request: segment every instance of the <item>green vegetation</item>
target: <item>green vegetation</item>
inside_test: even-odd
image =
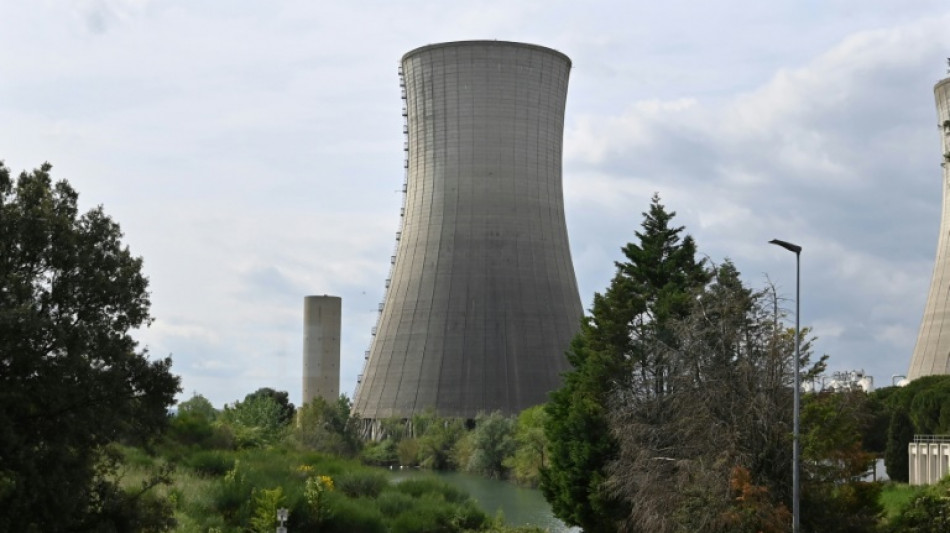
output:
[[[913,487],[903,483],[890,482],[883,484],[879,500],[882,506],[883,510],[884,519],[889,522],[894,520],[908,504],[914,496],[918,494],[922,489],[921,487]]]
[[[589,532],[616,530],[617,522],[629,514],[631,504],[607,491],[608,465],[618,458],[619,448],[615,435],[610,430],[608,408],[613,392],[633,378],[646,396],[657,396],[665,390],[672,372],[666,352],[656,349],[660,345],[676,346],[679,340],[669,326],[672,321],[685,315],[694,290],[709,278],[700,261],[695,260],[695,244],[690,236],[680,237],[683,228],[670,225],[675,213],[668,213],[654,194],[649,211],[645,213],[641,231],[635,232],[639,243],[631,243],[622,248],[626,261],[617,263],[617,272],[605,294],[595,294],[590,317],[585,319],[567,354],[573,370],[566,374],[564,386],[552,394],[548,405],[545,429],[550,448],[550,465],[541,472],[541,489],[558,517]]]
[[[177,530],[188,531],[272,531],[275,526],[276,508],[285,506],[291,512],[287,524],[289,529],[350,532],[367,531],[474,531],[497,526],[464,494],[435,479],[408,480],[398,484],[391,484],[384,473],[351,460],[305,450],[286,443],[278,446],[217,452],[233,467],[223,473],[214,474],[180,465],[171,477],[169,484],[154,490],[155,499],[166,499],[173,507]],[[160,456],[149,457],[136,448],[124,448],[128,461],[121,477],[123,485],[133,488],[142,478],[144,473],[165,463],[166,459]]]
[[[746,288],[731,261],[718,266],[695,260],[696,246],[654,196],[636,244],[628,244],[609,289],[598,296],[567,356],[574,367],[548,405],[529,408],[515,417],[483,412],[473,420],[443,418],[431,413],[381,422],[382,440],[364,444],[349,399],[317,400],[296,410],[285,392],[263,387],[218,411],[200,394],[181,403],[173,416],[167,413],[179,386],[168,359],[150,361],[127,332],[150,322],[147,287],[140,261],[121,245],[119,227],[98,208],[79,216],[76,193],[64,182],[53,184],[47,165],[14,181],[0,165],[0,530],[47,531],[69,530],[238,532],[274,530],[278,508],[289,509],[291,530],[358,532],[477,531],[537,533],[536,528],[511,528],[483,513],[468,496],[432,477],[394,483],[373,465],[455,470],[541,487],[557,516],[588,531],[786,532],[790,520],[791,380],[795,335],[784,325],[775,288]],[[893,480],[907,479],[907,445],[915,434],[950,434],[950,376],[931,376],[900,389],[804,395],[802,406],[802,520],[804,531],[851,532],[950,531],[950,478],[931,488],[859,481],[876,455],[883,454]],[[806,381],[823,370],[826,356],[813,363],[807,327],[800,348]]]
[[[114,481],[121,458],[109,444],[121,440],[145,444],[167,426],[166,412],[178,390],[178,378],[170,373],[171,359],[150,360],[128,332],[150,322],[150,301],[141,261],[122,244],[120,227],[99,207],[79,215],[77,193],[66,181],[52,182],[49,163],[32,172],[22,172],[15,183],[6,167],[0,161],[0,531],[59,531],[72,529],[142,531],[166,527],[168,511],[163,502],[150,497],[148,489],[165,481],[167,472],[160,469],[147,473],[137,487],[121,490]]]
[[[883,529],[888,533],[912,532],[917,533],[942,533],[950,530],[950,478],[946,478],[937,484],[925,487],[914,487],[900,486],[891,490],[888,499],[892,501],[891,505],[897,508],[896,512],[892,511],[893,507],[888,510],[889,521]]]

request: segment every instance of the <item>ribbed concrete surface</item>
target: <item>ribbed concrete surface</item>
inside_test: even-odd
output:
[[[548,392],[560,386],[560,374],[569,367],[564,354],[582,316],[565,223],[561,171],[564,112],[571,62],[564,54],[540,46],[494,41],[473,41],[431,45],[408,52],[401,60],[406,89],[409,173],[405,212],[391,282],[353,408],[365,419],[407,417],[430,408],[444,416],[473,417],[480,411],[515,412],[546,401]]]
[[[950,77],[937,83],[934,90],[936,99],[938,126],[940,134],[942,150],[940,156],[943,172],[943,206],[936,258],[930,290],[916,345],[907,378],[911,380],[927,375],[950,374],[950,247],[950,181],[950,161],[946,160],[950,152],[950,121],[950,101]]]
[[[309,404],[315,397],[322,397],[333,405],[339,397],[341,315],[342,301],[340,297],[323,295],[324,296],[307,296],[304,300],[304,326],[302,400],[304,405]]]

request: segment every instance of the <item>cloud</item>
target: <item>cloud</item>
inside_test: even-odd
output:
[[[578,116],[567,132],[567,173],[572,244],[581,251],[575,255],[580,278],[599,277],[604,288],[613,270],[593,265],[607,257],[617,259],[619,246],[630,239],[651,191],[659,191],[667,207],[679,213],[677,221],[696,237],[701,251],[715,258],[731,257],[754,285],[768,269],[784,293],[795,288],[786,271],[774,270],[788,260],[763,244],[772,237],[786,238],[804,245],[804,323],[812,325],[836,364],[881,370],[894,367],[893,353],[909,361],[932,260],[933,242],[919,235],[934,236],[940,207],[937,198],[940,184],[931,93],[948,40],[943,31],[950,19],[944,17],[889,29],[856,33],[801,66],[781,68],[761,86],[724,100],[683,97],[667,100],[652,98],[631,103],[619,115],[589,114]],[[606,233],[617,235],[614,248],[604,247],[610,240],[593,234],[613,226]],[[911,242],[928,244],[909,249]]]

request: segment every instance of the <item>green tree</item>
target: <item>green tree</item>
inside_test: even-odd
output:
[[[518,415],[515,432],[515,439],[517,446],[513,457],[509,460],[507,465],[512,471],[517,482],[522,485],[535,486],[539,483],[541,470],[546,466],[547,450],[548,443],[544,431],[544,425],[547,417],[544,405],[539,405],[524,410]]]
[[[226,406],[220,416],[220,422],[231,428],[239,447],[254,447],[263,446],[275,443],[283,437],[288,429],[285,408],[270,395],[248,395],[244,401],[237,402],[232,406]]]
[[[345,395],[341,395],[336,402],[331,404],[321,397],[317,397],[309,404],[303,406],[298,413],[298,422],[295,432],[297,439],[303,446],[314,450],[348,457],[352,457],[359,453],[362,445],[359,435],[359,419],[355,418],[351,412],[352,403]]]
[[[459,440],[466,434],[464,421],[460,419],[439,417],[431,413],[426,413],[413,416],[413,433],[419,436],[415,439],[418,444],[418,462],[421,467],[436,470],[449,470],[460,465],[454,464],[454,449]],[[400,458],[403,454],[403,442],[407,447],[413,438],[400,443]]]
[[[179,403],[177,411],[177,415],[190,415],[204,420],[210,423],[216,419],[218,413],[209,400],[200,394],[195,394],[189,400]]]
[[[937,484],[926,488],[916,495],[901,509],[896,517],[892,519],[887,530],[896,533],[944,533],[950,530],[950,478],[945,478]]]
[[[276,529],[277,521],[277,510],[285,504],[283,490],[281,486],[273,489],[255,489],[253,493],[254,507],[253,515],[250,520],[251,529],[256,533],[270,533]]]
[[[179,404],[176,415],[170,419],[170,426],[166,443],[170,445],[165,454],[173,456],[174,443],[178,443],[188,446],[197,446],[205,448],[231,449],[234,445],[234,437],[230,429],[227,425],[216,423],[218,418],[218,412],[204,396],[196,394],[191,398]]]
[[[861,391],[839,393],[809,394],[804,396],[801,414],[802,476],[802,526],[806,530],[836,533],[876,531],[883,509],[879,502],[880,484],[859,481],[867,473],[874,460],[873,454],[864,450],[861,439],[864,427],[872,415],[867,407],[867,394]]]
[[[608,412],[612,433],[618,444],[617,458],[609,465],[607,485],[615,496],[628,504],[630,511],[623,524],[630,531],[668,532],[691,531],[725,532],[749,530],[760,531],[774,530],[778,520],[788,514],[792,455],[791,437],[794,370],[794,333],[783,326],[774,289],[754,290],[745,287],[736,268],[728,261],[712,270],[713,278],[702,290],[692,293],[688,313],[667,323],[675,342],[662,344],[668,371],[662,393],[657,393],[649,376],[634,375],[608,397]],[[803,375],[809,377],[824,369],[825,357],[811,364],[811,344],[808,340],[801,345]],[[836,449],[814,436],[815,464],[837,460]],[[859,433],[855,431],[836,441],[850,451]],[[849,469],[824,485],[834,486],[851,478]]]
[[[696,248],[691,236],[680,237],[684,228],[670,225],[675,213],[667,212],[655,194],[642,223],[642,230],[635,233],[638,241],[622,248],[626,261],[616,263],[617,272],[605,294],[595,294],[590,317],[585,319],[567,354],[573,369],[565,374],[563,387],[553,393],[546,409],[548,417],[545,429],[550,451],[550,465],[542,471],[540,488],[556,515],[567,523],[591,532],[616,530],[616,522],[629,514],[628,505],[609,496],[605,486],[607,465],[617,458],[617,443],[608,426],[606,408],[609,395],[633,376],[647,388],[648,395],[661,396],[666,392],[672,370],[665,347],[676,345],[676,338],[669,326],[672,320],[684,316],[689,310],[691,295],[709,279],[702,262],[695,259]]]
[[[52,182],[49,163],[12,181],[9,170],[0,162],[0,531],[59,531],[73,529],[110,529],[121,523],[138,523],[135,509],[154,514],[157,508],[143,508],[151,500],[118,490],[114,481],[119,458],[108,454],[109,444],[120,438],[138,442],[148,440],[167,427],[167,411],[179,389],[177,377],[170,373],[171,359],[150,360],[128,332],[150,324],[148,282],[142,271],[142,261],[122,245],[120,228],[99,206],[80,215],[77,192],[65,181]]]
[[[913,440],[914,432],[913,424],[906,410],[898,406],[892,413],[887,436],[887,445],[885,453],[885,464],[888,476],[891,480],[906,483],[909,479],[909,468],[908,445]]]
[[[506,460],[515,453],[516,443],[514,439],[514,432],[515,424],[514,419],[504,416],[501,412],[497,411],[490,414],[479,413],[475,420],[475,428],[471,434],[472,454],[468,462],[467,470],[492,478],[502,479],[507,476],[508,469],[505,465]]]
[[[295,406],[289,400],[288,392],[284,391],[280,391],[267,387],[263,387],[250,394],[246,395],[244,399],[245,404],[259,397],[266,397],[272,399],[280,408],[279,415],[281,424],[288,424],[294,419],[295,411]]]

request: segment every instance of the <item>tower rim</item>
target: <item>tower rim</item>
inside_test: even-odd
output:
[[[558,56],[567,62],[568,66],[572,66],[572,62],[569,56],[564,53],[552,48],[536,44],[513,41],[495,40],[459,40],[425,45],[411,50],[403,55],[400,62],[405,62],[409,57],[440,48],[475,46],[483,46],[487,45],[492,46],[519,47],[536,50],[552,54]]]

